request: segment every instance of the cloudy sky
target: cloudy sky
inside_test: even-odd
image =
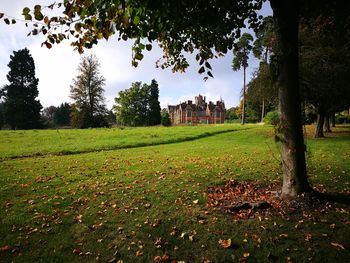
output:
[[[193,56],[189,56],[190,68],[184,73],[174,73],[169,69],[162,70],[155,67],[155,61],[160,58],[162,54],[161,50],[154,45],[152,51],[146,53],[144,58],[137,68],[131,66],[131,42],[118,42],[115,36],[106,41],[102,41],[92,49],[85,51],[86,55],[92,52],[96,54],[100,62],[102,75],[106,78],[105,95],[108,108],[111,108],[119,91],[130,87],[132,82],[139,81],[150,83],[153,78],[157,80],[160,90],[160,100],[162,108],[183,101],[192,99],[199,93],[205,95],[207,99],[215,101],[221,98],[225,101],[226,107],[238,106],[243,80],[241,71],[233,72],[231,68],[232,52],[228,53],[225,57],[211,61],[215,78],[204,81],[202,76],[197,73],[198,67]],[[12,52],[27,47],[35,61],[36,69],[36,75],[39,79],[39,99],[44,107],[52,105],[56,106],[63,102],[70,102],[69,93],[69,87],[73,79],[77,74],[77,69],[81,56],[70,46],[68,41],[55,45],[50,49],[41,47],[41,43],[45,40],[43,36],[33,36],[27,37],[28,30],[22,22],[18,22],[14,25],[8,26],[1,19],[0,24],[0,87],[8,83],[6,77],[9,70],[8,65]],[[9,16],[22,19],[21,13],[24,6],[32,7],[36,4],[48,5],[54,1],[40,0],[0,0],[0,11]],[[251,73],[258,64],[257,59],[251,58],[247,76],[250,78]],[[270,7],[265,6],[262,13],[266,15],[271,13]]]

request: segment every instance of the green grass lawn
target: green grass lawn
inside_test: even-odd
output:
[[[182,126],[168,127],[120,128],[115,128],[107,129],[103,128],[80,130],[76,129],[62,130],[30,130],[8,131],[0,131],[0,159],[16,158],[25,156],[56,155],[75,153],[93,152],[95,151],[139,147],[151,145],[174,143],[181,141],[188,141],[221,133],[250,128],[249,125],[245,127],[238,125],[204,125],[202,126]]]
[[[1,131],[0,194],[0,262],[119,262],[223,262],[335,262],[350,262],[350,222],[349,207],[330,203],[325,211],[292,211],[288,216],[256,217],[245,220],[238,220],[231,215],[207,207],[207,187],[224,185],[228,180],[251,181],[264,185],[281,182],[281,171],[277,144],[272,140],[272,127],[253,125],[223,125],[162,128],[152,128],[40,131]],[[309,178],[313,185],[334,192],[350,194],[350,126],[343,126],[336,129],[331,137],[317,140],[307,139]],[[228,249],[223,247],[217,242],[230,239],[232,243]],[[159,145],[141,147],[140,142]],[[120,145],[139,146],[135,148],[124,148]],[[110,147],[120,149],[106,150]]]

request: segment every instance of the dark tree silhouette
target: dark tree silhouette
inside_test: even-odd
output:
[[[154,78],[149,86],[149,118],[148,116],[149,121],[149,125],[159,125],[161,122],[161,110],[159,100],[159,90],[157,81]]]
[[[27,48],[18,51],[14,51],[10,58],[11,59],[8,65],[10,69],[7,78],[10,84],[5,86],[3,90],[4,92],[4,110],[5,122],[10,125],[11,129],[32,129],[41,127],[40,116],[40,112],[42,108],[40,102],[37,98],[39,93],[37,87],[39,79],[35,77],[35,66],[34,61]]]

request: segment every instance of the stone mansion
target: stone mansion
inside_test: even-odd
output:
[[[226,110],[225,105],[223,101],[217,101],[216,104],[210,101],[207,104],[206,98],[199,94],[199,95],[195,97],[195,104],[190,99],[186,102],[181,103],[177,105],[169,105],[168,110],[170,118],[172,124],[186,124],[190,123],[195,124],[219,124],[224,123]]]

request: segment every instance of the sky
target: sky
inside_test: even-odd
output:
[[[162,108],[189,100],[194,100],[194,96],[201,94],[209,100],[215,101],[223,99],[227,108],[239,105],[240,96],[243,83],[243,71],[234,72],[231,68],[231,64],[233,56],[230,51],[222,58],[214,59],[210,61],[213,71],[214,77],[204,81],[203,76],[197,73],[198,65],[193,55],[188,55],[190,67],[183,73],[173,73],[170,68],[163,70],[155,67],[155,63],[162,55],[162,50],[154,43],[152,51],[144,53],[144,58],[136,69],[131,65],[132,41],[117,41],[117,37],[113,36],[107,41],[100,41],[98,45],[89,50],[85,50],[85,54],[95,53],[99,60],[101,73],[106,79],[105,88],[106,105],[110,110],[114,103],[114,99],[119,91],[129,88],[133,82],[140,81],[144,83],[150,83],[153,78],[158,82],[160,91],[159,100]],[[36,76],[39,80],[38,88],[40,101],[43,107],[56,106],[64,102],[72,102],[69,96],[72,79],[76,77],[78,73],[77,68],[81,59],[81,55],[71,47],[69,41],[64,41],[50,49],[40,46],[45,40],[45,36],[27,36],[29,29],[25,27],[24,23],[19,21],[14,25],[7,25],[0,19],[0,88],[8,83],[6,76],[9,70],[8,65],[12,52],[28,47],[34,60],[36,68]],[[36,4],[46,5],[51,4],[53,0],[0,0],[0,13],[17,18],[22,19],[22,10],[24,6],[32,7]],[[247,73],[247,79],[249,80],[253,71],[257,68],[259,61],[251,56]],[[262,15],[271,15],[271,8],[266,4],[262,11]]]

